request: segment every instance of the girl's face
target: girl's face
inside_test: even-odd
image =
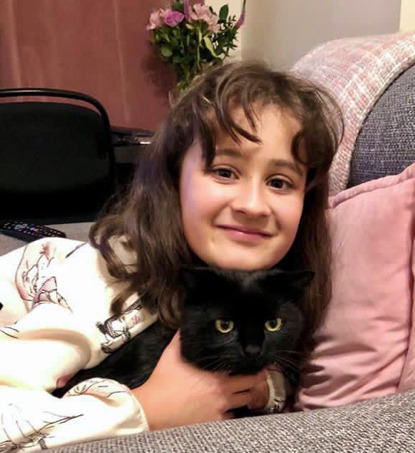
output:
[[[257,135],[262,143],[254,143],[244,138],[238,143],[222,132],[217,135],[216,155],[210,167],[206,171],[200,144],[196,141],[186,152],[181,169],[180,184],[181,211],[185,237],[192,251],[206,264],[219,268],[251,271],[270,268],[279,262],[289,250],[295,238],[303,207],[306,178],[306,168],[294,159],[291,150],[293,138],[300,129],[300,123],[292,116],[273,105],[264,107],[259,113],[256,132],[251,129],[241,109],[235,110],[235,120],[246,129]]]

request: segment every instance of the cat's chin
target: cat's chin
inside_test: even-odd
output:
[[[261,364],[254,364],[256,365],[248,364],[244,365],[242,364],[234,367],[231,373],[231,375],[253,375],[258,373],[267,366],[266,365],[263,361]]]
[[[265,368],[268,364],[265,360],[245,361],[239,361],[235,363],[218,364],[208,363],[202,360],[193,358],[192,360],[187,360],[194,365],[206,371],[219,372],[228,372],[232,375],[253,375],[258,373]]]

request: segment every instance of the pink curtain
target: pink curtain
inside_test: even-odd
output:
[[[109,114],[112,125],[154,130],[160,122],[168,109],[168,91],[175,85],[172,70],[159,61],[149,41],[149,34],[145,28],[150,12],[155,8],[166,5],[167,0],[0,0],[0,88],[25,87],[49,87],[79,91],[93,96],[103,103]]]

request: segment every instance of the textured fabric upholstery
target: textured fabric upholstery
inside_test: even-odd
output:
[[[348,187],[354,186],[370,180],[393,174],[398,174],[415,161],[415,66],[411,66],[391,84],[375,105],[367,117],[357,139],[355,148],[352,156]]]
[[[351,453],[394,453],[415,451],[415,392],[407,392],[401,394],[341,407],[289,414],[273,415],[197,425],[119,438],[110,439],[49,450],[50,453],[125,453],[129,452],[156,453],[262,453],[276,452],[287,453],[299,452],[316,453],[334,452]]]
[[[330,170],[330,194],[334,195],[347,187],[349,176],[351,159],[355,148],[356,139],[364,121],[376,102],[386,89],[395,79],[415,62],[415,33],[397,33],[388,35],[368,36],[340,39],[327,42],[317,47],[306,55],[293,66],[293,72],[320,85],[333,95],[340,107],[344,118],[344,135]]]

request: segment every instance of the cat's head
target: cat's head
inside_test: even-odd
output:
[[[285,360],[283,355],[297,350],[303,327],[303,315],[298,302],[315,274],[308,271],[285,271],[277,269],[251,272],[221,270],[204,267],[183,270],[181,277],[186,294],[182,311],[181,333],[182,353],[185,359],[206,370],[228,371],[239,374],[247,374],[256,373],[268,365]]]

